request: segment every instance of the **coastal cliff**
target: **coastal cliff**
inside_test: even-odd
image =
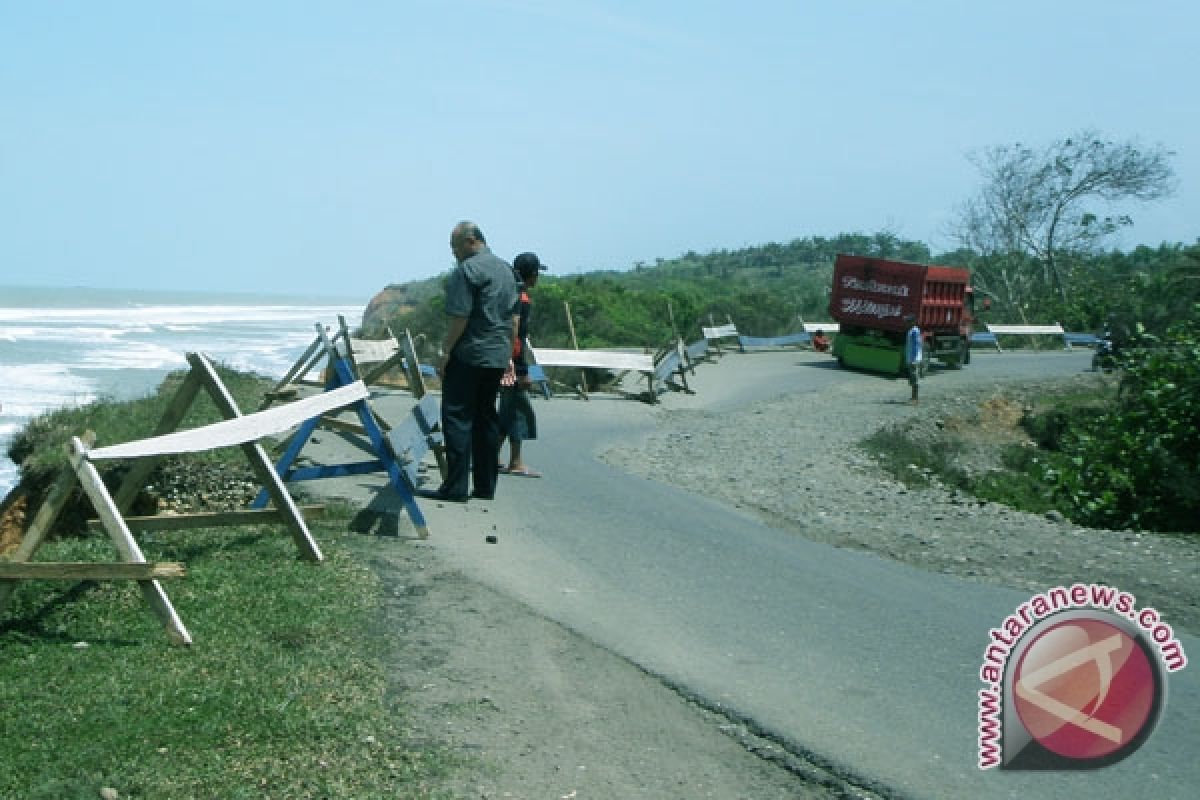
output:
[[[410,294],[410,284],[390,284],[371,298],[364,311],[361,326],[363,334],[369,338],[384,333],[387,325],[397,315],[413,308],[416,304]]]

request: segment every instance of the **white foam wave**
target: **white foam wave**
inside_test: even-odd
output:
[[[168,370],[186,366],[186,358],[182,352],[157,344],[146,342],[126,342],[116,346],[109,346],[90,349],[82,355],[79,366],[83,368],[112,370],[125,369]]]
[[[278,323],[287,321],[310,322],[324,318],[335,318],[338,313],[346,317],[348,324],[357,325],[361,315],[361,308],[319,306],[267,306],[158,305],[121,308],[52,308],[0,307],[0,323],[35,321],[63,323],[129,326],[205,325],[251,321]]]
[[[54,408],[83,404],[95,400],[94,385],[87,379],[73,373],[64,364],[42,364],[38,365],[23,365],[18,367],[0,366],[0,404],[6,417],[24,420]]]
[[[31,326],[0,326],[0,339],[12,342],[30,341],[45,342],[68,342],[87,341],[99,339],[106,340],[113,340],[130,330],[119,326],[105,327],[93,325],[83,325],[71,327]]]
[[[0,415],[0,443],[16,434],[32,418],[57,408],[84,405],[102,396],[126,400],[152,390],[167,372],[186,367],[185,353],[196,351],[233,368],[277,378],[286,372],[314,338],[316,323],[332,324],[340,313],[352,327],[359,324],[362,309],[308,305],[275,306],[149,305],[123,308],[0,308]],[[0,497],[14,484],[16,472],[0,446]]]
[[[0,365],[0,386],[6,394],[16,391],[31,390],[46,390],[75,391],[86,386],[86,381],[72,374],[68,364],[28,364],[16,366]]]

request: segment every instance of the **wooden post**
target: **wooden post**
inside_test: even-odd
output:
[[[743,353],[746,352],[741,340],[741,336],[739,334],[738,339],[738,343],[739,351]],[[731,316],[727,313],[727,318],[728,324],[736,330],[736,326],[733,321]]]
[[[406,327],[404,339],[400,343],[407,366],[408,379],[415,398],[419,400],[425,397],[427,391],[420,368],[420,364],[410,332]],[[431,446],[441,477],[445,479],[448,473],[448,463],[444,444],[439,442]],[[440,419],[431,422],[440,428]]]
[[[302,557],[314,561],[321,561],[323,557],[317,544],[311,535],[298,509],[261,445],[257,441],[241,445],[258,478],[268,493],[276,508],[285,515],[286,521]],[[187,357],[193,369],[201,374],[204,386],[225,418],[230,419],[242,416],[236,404],[216,375],[210,363],[199,353],[189,353]]]
[[[95,467],[86,457],[86,448],[78,437],[73,437],[69,446],[69,459],[81,486],[91,501],[110,537],[125,561],[142,564],[146,563],[146,559],[125,523],[120,512],[107,491]],[[168,635],[175,643],[190,644],[192,640],[162,587],[156,579],[138,581],[144,595],[166,628]]]
[[[572,345],[573,349],[579,349],[572,317],[568,301],[564,301],[564,307]],[[581,367],[580,382],[581,394],[586,401],[588,398],[588,389],[585,370]]]
[[[425,396],[427,390],[420,368],[420,364],[410,332],[406,327],[403,340],[399,340],[405,363],[405,371],[409,386],[414,396],[418,400]]]
[[[352,374],[357,378],[362,378],[362,373],[355,358],[349,330],[345,320],[344,315],[338,315],[339,333],[334,341],[335,345],[338,338],[345,344],[346,350],[346,358],[350,365]],[[332,364],[328,367],[332,370]]]
[[[715,338],[715,344],[718,356],[724,355],[720,343],[720,337]],[[709,315],[710,328],[714,328],[716,327],[714,318],[712,312],[710,312]]]
[[[280,381],[270,390],[266,394],[258,410],[267,410],[278,397],[286,392],[286,388],[298,377],[302,377],[310,371],[318,354],[317,352],[322,340],[318,337],[311,342],[300,358],[294,364]]]
[[[99,563],[89,562],[0,562],[0,579],[15,579],[83,581],[142,580],[165,578],[186,577],[186,568],[181,562],[136,563],[132,562]]]
[[[682,337],[679,333],[673,312],[673,304],[668,300],[667,304],[668,308],[668,312],[674,343],[674,349],[678,353],[680,360],[680,367],[677,373],[681,376],[685,390],[691,391],[687,384],[686,374],[686,370],[690,368],[694,376],[694,368],[691,364],[690,358],[687,354],[686,349],[686,345]]]

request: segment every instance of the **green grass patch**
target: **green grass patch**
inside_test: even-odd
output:
[[[906,430],[889,427],[879,430],[865,439],[862,443],[884,470],[895,477],[909,487],[922,487],[930,485],[934,478],[950,485],[958,486],[965,483],[965,478],[955,464],[955,458],[962,448],[952,441],[922,441],[912,437]]]
[[[185,561],[189,576],[162,582],[195,642],[191,647],[172,646],[135,583],[21,583],[0,625],[0,798],[95,798],[102,787],[116,788],[122,798],[349,798],[438,797],[437,783],[455,763],[450,753],[406,742],[404,713],[389,695],[388,634],[380,629],[383,595],[379,577],[357,555],[356,535],[346,533],[348,515],[342,512],[311,526],[328,560],[318,565],[299,560],[291,537],[278,525],[140,536],[148,561]],[[39,550],[37,560],[114,561],[114,551],[106,536],[50,541]]]
[[[970,473],[961,466],[960,458],[968,447],[964,435],[947,429],[932,437],[918,435],[906,427],[886,427],[864,439],[862,444],[884,470],[910,487],[928,486],[935,482],[964,491],[980,499],[1035,513],[1061,509],[1052,483],[1046,481],[1047,471],[1063,470],[1065,459],[1056,449],[1074,420],[1097,413],[1110,399],[1095,391],[1072,390],[1038,396],[1034,412],[1020,419],[1020,426],[1031,439],[997,446],[993,469]]]
[[[1001,470],[984,474],[968,482],[962,487],[981,499],[1005,505],[1016,509],[1037,513],[1043,513],[1056,508],[1052,493],[1042,478],[1042,463],[1052,460],[1053,456],[1035,447],[1020,445],[1008,445],[1001,454]]]

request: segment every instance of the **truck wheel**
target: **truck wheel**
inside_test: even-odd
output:
[[[950,362],[952,369],[961,369],[967,362],[969,358],[969,348],[965,340],[960,340],[958,351],[951,359]]]

